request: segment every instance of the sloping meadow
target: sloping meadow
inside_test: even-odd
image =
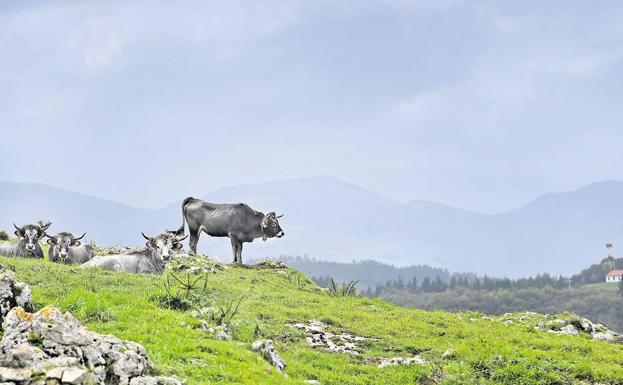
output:
[[[214,269],[168,272],[161,276],[115,273],[18,258],[0,258],[0,264],[15,271],[18,278],[31,286],[36,308],[49,304],[70,312],[91,330],[138,342],[144,345],[160,374],[185,379],[188,384],[304,384],[312,379],[321,384],[464,384],[468,383],[489,384],[623,384],[623,344],[592,341],[588,335],[570,336],[539,331],[531,324],[491,322],[477,313],[452,313],[406,309],[379,300],[353,296],[331,296],[297,271],[280,266],[256,268],[210,264]],[[278,353],[287,365],[283,374],[251,348],[253,341],[271,338]],[[331,352],[331,342],[338,347]]]

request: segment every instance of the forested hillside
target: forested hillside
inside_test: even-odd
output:
[[[623,331],[623,289],[621,285],[604,283],[606,272],[623,267],[623,258],[607,258],[570,277],[553,277],[547,274],[513,280],[506,278],[481,277],[466,279],[453,276],[448,281],[426,278],[422,280],[414,279],[407,281],[393,281],[366,292],[370,296],[384,298],[402,306],[453,311],[471,310],[494,314],[503,314],[507,312],[532,311],[552,314],[570,311],[606,324],[616,330]]]
[[[474,279],[476,274],[452,274],[446,269],[437,268],[426,265],[418,265],[398,267],[377,261],[369,260],[346,262],[324,261],[306,257],[293,257],[283,256],[279,259],[302,272],[316,281],[322,286],[331,278],[340,282],[353,280],[357,281],[359,289],[372,289],[377,286],[414,278],[421,281],[428,277],[433,280],[438,279],[444,282],[449,281],[453,276],[458,279]]]

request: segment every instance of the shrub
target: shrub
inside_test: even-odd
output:
[[[208,308],[207,313],[207,319],[212,322],[218,325],[230,324],[232,320],[239,312],[240,305],[242,301],[242,297],[231,299],[223,303],[219,304],[214,307]]]
[[[338,288],[333,278],[330,278],[327,287],[329,295],[334,296],[343,296],[348,297],[357,295],[357,285],[358,281],[350,281],[342,283]]]
[[[155,297],[160,307],[177,310],[188,310],[192,308],[198,308],[203,306],[207,301],[207,297],[208,287],[207,289],[208,280],[207,275],[196,277],[188,273],[183,279],[172,273],[168,273],[165,277],[163,285],[164,294]],[[203,283],[199,282],[203,277]]]
[[[9,235],[6,231],[2,230],[0,230],[0,241],[8,241],[9,239]]]

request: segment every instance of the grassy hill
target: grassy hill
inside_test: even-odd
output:
[[[139,342],[144,345],[161,373],[185,379],[191,384],[304,384],[305,380],[316,379],[322,384],[411,384],[422,383],[467,384],[552,384],[623,383],[623,346],[590,340],[588,336],[572,337],[535,331],[530,324],[506,324],[486,320],[476,313],[452,313],[407,309],[380,300],[361,297],[334,297],[321,290],[305,276],[291,269],[253,269],[231,266],[217,273],[207,273],[206,302],[217,307],[242,298],[239,312],[232,320],[234,341],[218,341],[201,329],[199,321],[188,310],[173,310],[160,305],[159,298],[166,293],[164,286],[167,276],[136,275],[83,269],[35,260],[0,258],[0,263],[16,271],[18,278],[30,284],[38,307],[50,304],[71,312],[91,329]],[[324,321],[336,333],[342,332],[377,338],[366,342],[361,355],[333,353],[308,347],[304,333],[287,325],[313,319]],[[279,373],[251,349],[251,343],[258,338],[272,338],[280,355],[287,363],[287,377]],[[377,358],[382,357],[411,356],[416,353],[428,361],[426,365],[398,366],[379,369]],[[456,352],[452,358],[443,359],[442,354],[451,347]]]

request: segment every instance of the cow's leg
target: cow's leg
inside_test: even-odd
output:
[[[197,245],[199,237],[199,233],[200,233],[199,229],[194,229],[189,226],[189,235],[190,233],[189,240],[189,247],[192,253],[197,253]]]
[[[243,242],[239,242],[238,253],[238,263],[242,264],[242,256]]]
[[[231,237],[230,235],[230,237],[232,248],[234,258],[233,263],[238,263],[238,251],[240,243],[239,240],[234,237]]]

